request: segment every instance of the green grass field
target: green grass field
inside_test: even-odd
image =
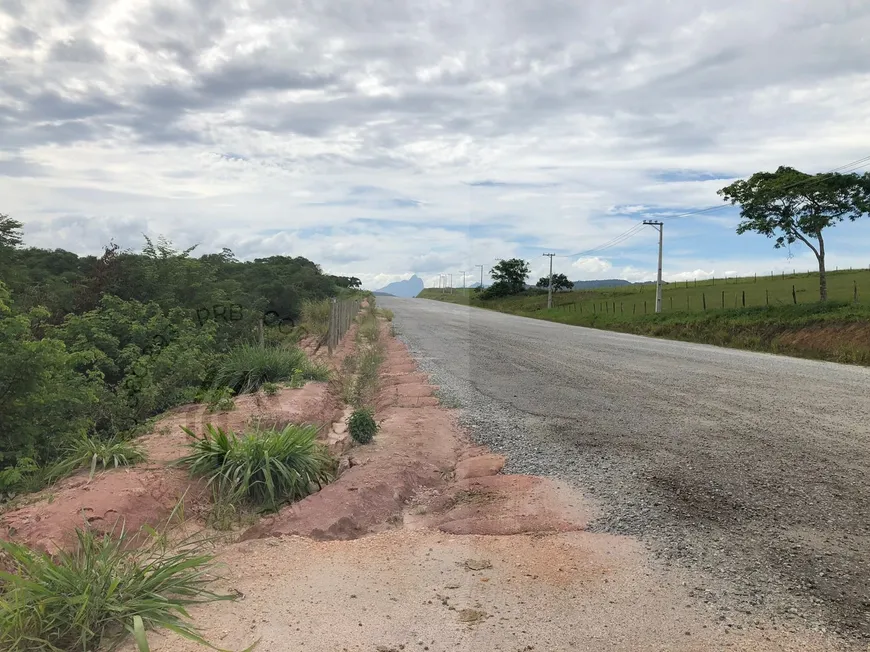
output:
[[[799,274],[666,284],[663,289],[662,314],[655,314],[655,284],[626,286],[559,293],[554,296],[554,308],[547,310],[547,294],[531,291],[523,295],[487,301],[478,300],[473,290],[454,289],[453,293],[432,289],[424,290],[420,297],[477,306],[504,312],[569,324],[814,358],[870,365],[870,270],[828,272],[829,302],[818,303],[818,274]]]

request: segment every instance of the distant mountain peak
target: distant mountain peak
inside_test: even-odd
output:
[[[394,282],[374,291],[398,297],[412,298],[417,296],[424,288],[424,283],[422,279],[415,274],[408,279]]]

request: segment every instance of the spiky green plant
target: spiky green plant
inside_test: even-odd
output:
[[[276,383],[272,382],[267,382],[262,385],[262,389],[265,395],[270,396],[275,396],[280,389],[280,385]]]
[[[331,481],[335,464],[325,449],[316,439],[318,427],[308,425],[289,425],[281,430],[270,429],[250,432],[241,436],[208,423],[205,433],[200,437],[186,427],[182,428],[191,438],[189,444],[191,452],[178,462],[188,466],[193,474],[206,477],[209,484],[221,483],[228,489],[237,489],[253,503],[269,510],[276,510],[284,501],[296,501],[310,494],[313,486],[319,487]]]
[[[361,444],[366,444],[371,442],[375,435],[379,430],[379,424],[375,421],[373,411],[369,408],[361,408],[353,411],[347,421],[348,429],[353,440]]]
[[[327,380],[329,375],[327,367],[312,364],[303,351],[297,348],[285,347],[263,347],[245,344],[233,348],[223,359],[218,367],[214,381],[214,386],[219,387],[228,386],[238,394],[242,394],[255,392],[265,383],[291,380],[296,369],[302,370],[302,377],[306,380]]]
[[[82,436],[68,448],[65,456],[48,471],[49,480],[55,480],[66,476],[80,468],[90,467],[90,478],[94,476],[98,467],[104,469],[131,465],[146,460],[147,456],[143,448],[134,442],[115,438],[103,440],[86,436]]]
[[[191,538],[168,549],[164,537],[152,537],[149,544],[138,548],[130,545],[128,533],[99,535],[89,530],[77,530],[77,548],[72,552],[59,552],[55,559],[19,543],[0,541],[0,549],[6,556],[10,572],[0,571],[0,649],[12,652],[86,652],[100,648],[114,649],[130,634],[134,634],[140,649],[147,650],[146,628],[162,627],[201,644],[208,645],[190,620],[187,608],[191,605],[234,598],[211,591],[213,556],[198,552],[198,542]]]

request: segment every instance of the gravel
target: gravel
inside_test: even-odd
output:
[[[505,472],[553,476],[576,484],[601,504],[603,516],[591,527],[596,530],[638,536],[664,565],[679,564],[699,578],[691,593],[730,622],[770,622],[783,629],[800,626],[840,633],[853,643],[870,637],[870,369],[717,348],[566,326],[438,302],[383,298],[378,303],[394,311],[396,329],[447,401],[460,405],[462,421],[476,440],[509,457]]]

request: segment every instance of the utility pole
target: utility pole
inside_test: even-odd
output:
[[[544,253],[543,256],[550,258],[549,269],[548,297],[547,306],[548,310],[552,308],[552,286],[553,274],[552,270],[553,260],[555,253]]]
[[[466,271],[463,270],[462,272],[463,278],[463,290],[467,289],[466,288]]]
[[[644,220],[643,224],[652,226],[658,230],[659,234],[658,267],[657,277],[656,296],[655,312],[659,314],[662,310],[662,268],[663,246],[663,222],[660,221]]]
[[[453,286],[452,273],[450,273],[449,276],[449,289],[450,289],[449,293],[452,294],[453,292]]]
[[[484,266],[482,265],[475,265],[475,266],[480,268],[480,283],[479,287],[482,292],[483,289],[483,270]]]

